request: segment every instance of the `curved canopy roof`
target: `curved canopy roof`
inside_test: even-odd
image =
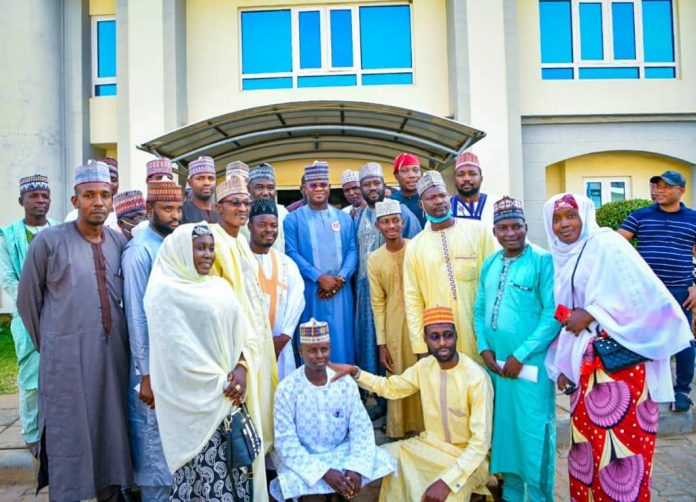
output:
[[[420,157],[423,164],[433,169],[443,169],[453,162],[457,154],[485,136],[483,132],[453,120],[399,107],[364,102],[308,101],[268,105],[232,112],[187,126],[146,142],[137,147],[156,155],[169,158],[183,166],[200,155],[208,155],[224,166],[228,161],[241,160],[250,165],[261,163],[297,159],[368,158],[391,163],[396,155],[403,152],[414,153]]]

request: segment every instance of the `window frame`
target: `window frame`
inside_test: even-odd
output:
[[[638,68],[638,78],[628,80],[646,80],[645,73],[645,68],[674,68],[674,77],[667,80],[675,80],[680,78],[679,63],[678,29],[676,0],[671,0],[672,18],[672,41],[674,52],[674,62],[645,62],[643,35],[643,19],[642,0],[571,0],[571,37],[573,61],[564,63],[541,63],[541,70],[548,69],[573,69],[573,78],[564,80],[588,80],[579,78],[581,68]],[[580,3],[600,3],[602,7],[603,60],[581,60]],[[615,2],[633,4],[634,20],[635,48],[636,58],[631,60],[625,59],[615,59],[613,47],[614,41],[612,21],[612,6]],[[541,32],[541,23],[539,27]],[[539,59],[541,61],[541,53]]]
[[[343,75],[356,77],[356,84],[348,87],[363,87],[363,75],[401,74],[410,73],[412,78],[412,86],[416,81],[416,74],[413,7],[410,2],[377,2],[366,4],[306,5],[300,6],[256,7],[239,9],[238,16],[238,31],[239,85],[240,92],[255,90],[243,88],[245,80],[249,81],[272,78],[292,78],[292,87],[272,89],[266,90],[285,90],[306,88],[298,85],[299,78],[304,77],[339,76]],[[360,15],[359,11],[361,7],[386,7],[404,6],[409,8],[411,47],[411,69],[402,68],[382,69],[363,69],[362,65],[360,21]],[[242,13],[254,12],[275,11],[276,10],[290,10],[291,20],[291,34],[292,72],[257,73],[244,75],[241,63],[243,57],[242,28]],[[351,10],[351,20],[353,51],[353,67],[333,67],[332,63],[330,26],[331,22],[331,14],[334,10],[338,11]],[[312,68],[304,69],[300,68],[300,43],[299,16],[301,12],[316,12],[320,12],[320,24],[321,68]],[[401,84],[382,84],[386,85],[403,85]],[[372,84],[365,87],[374,87]]]
[[[92,84],[92,97],[113,97],[111,96],[97,96],[97,87],[104,85],[117,85],[118,68],[114,77],[99,77],[98,73],[99,67],[98,27],[98,22],[109,21],[113,21],[117,23],[115,15],[106,15],[102,16],[91,16],[91,52]],[[118,29],[118,25],[116,23],[116,30]],[[118,88],[117,86],[116,95],[118,92]],[[117,39],[116,41],[116,50],[117,48]]]
[[[600,183],[601,189],[601,203],[599,207],[595,207],[596,210],[608,203],[612,202],[611,197],[611,182],[623,182],[625,189],[625,200],[630,200],[632,197],[632,178],[629,176],[601,176],[599,177],[583,177],[583,194],[587,196],[588,183]]]

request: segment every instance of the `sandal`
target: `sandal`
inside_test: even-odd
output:
[[[685,412],[694,404],[690,397],[686,393],[680,392],[675,392],[675,400],[672,404],[671,411],[676,412]]]

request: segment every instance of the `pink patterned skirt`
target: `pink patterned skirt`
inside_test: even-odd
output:
[[[568,457],[571,502],[604,501],[627,502],[650,500],[650,479],[659,415],[658,405],[652,401],[648,393],[646,382],[645,365],[641,364],[610,374],[606,373],[590,341],[583,357],[583,368],[578,390],[571,395],[571,446]]]

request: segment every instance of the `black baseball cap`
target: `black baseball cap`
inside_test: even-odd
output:
[[[650,183],[656,184],[661,180],[670,185],[684,187],[686,186],[686,180],[683,175],[678,172],[669,170],[671,171],[666,171],[658,176],[654,176],[650,179]]]

